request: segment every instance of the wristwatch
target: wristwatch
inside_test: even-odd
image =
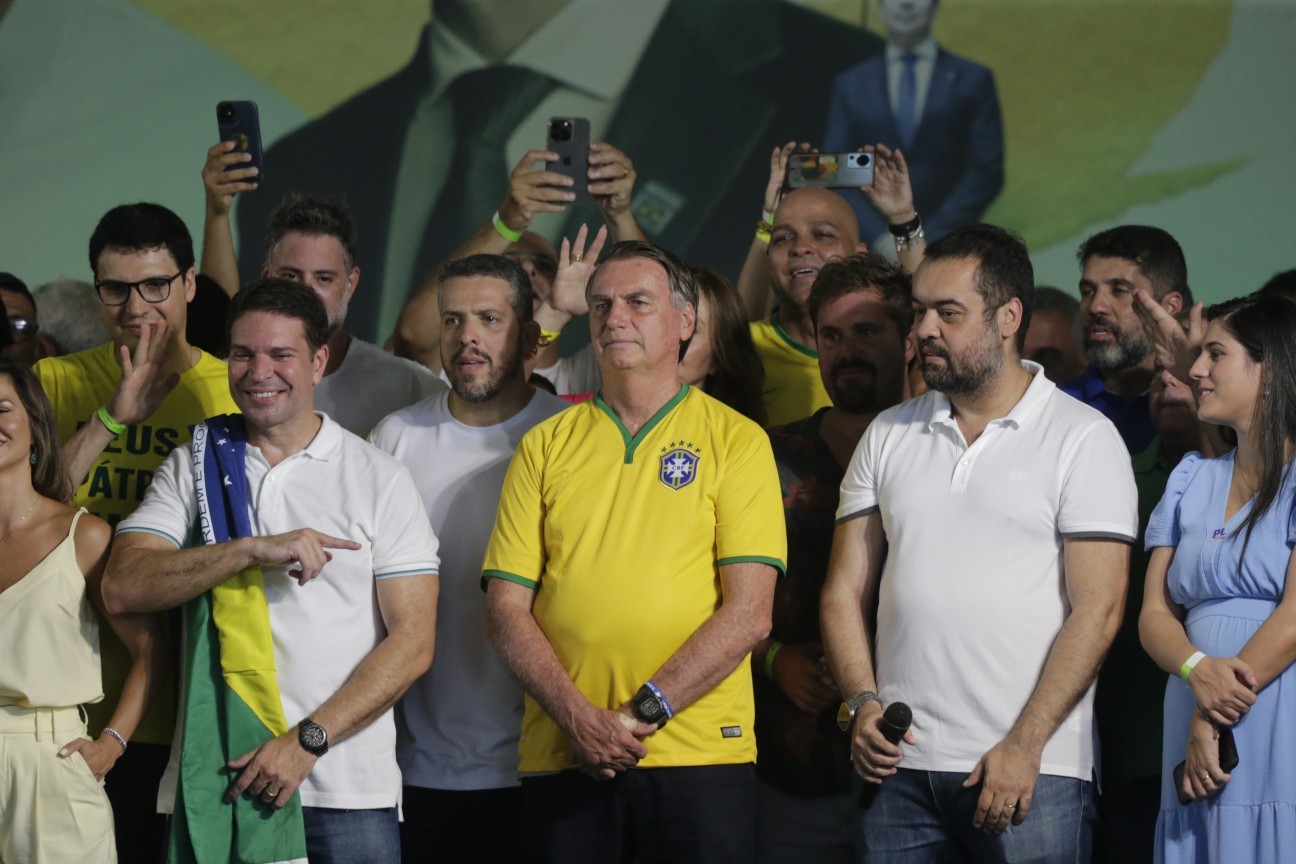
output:
[[[323,756],[329,750],[327,731],[308,717],[298,724],[298,738],[300,746],[309,753],[317,757]]]
[[[632,710],[637,718],[648,724],[656,724],[659,729],[663,727],[671,716],[664,699],[652,688],[645,684],[636,693],[631,701]]]
[[[863,691],[840,704],[837,719],[838,726],[844,732],[848,732],[859,709],[869,702],[880,702],[878,695],[875,691]]]

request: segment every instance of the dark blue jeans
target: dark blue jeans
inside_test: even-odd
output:
[[[630,859],[642,864],[665,862],[708,864],[752,864],[756,856],[757,789],[753,764],[670,768],[633,769],[600,783],[575,770],[523,779],[523,837],[526,864],[572,864],[617,864]]]
[[[966,772],[930,772],[903,768],[884,781],[870,808],[862,811],[857,849],[858,860],[872,864],[960,864],[964,862],[1001,862],[1011,864],[1086,864],[1092,859],[1096,807],[1090,782],[1073,778],[1040,774],[1035,787],[1031,808],[1022,825],[1009,827],[1000,835],[986,834],[972,826],[981,787],[963,788]]]
[[[350,810],[313,807],[302,807],[309,864],[400,864],[400,847],[399,824],[396,808]]]

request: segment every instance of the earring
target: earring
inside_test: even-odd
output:
[[[33,450],[30,456],[30,462],[31,466],[35,467],[38,463],[39,459],[37,453]]]

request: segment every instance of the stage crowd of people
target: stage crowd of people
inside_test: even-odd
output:
[[[1195,303],[1181,246],[1157,226],[1118,225],[1080,245],[1075,288],[1038,287],[1022,238],[998,226],[921,212],[904,148],[854,141],[874,162],[873,182],[853,191],[788,186],[789,162],[812,143],[771,144],[767,185],[749,190],[755,231],[741,273],[721,274],[656,245],[634,217],[635,162],[612,142],[590,146],[586,192],[603,218],[551,243],[531,223],[576,202],[569,177],[545,168],[558,154],[534,149],[515,166],[495,212],[458,213],[466,236],[437,238],[452,253],[417,278],[385,346],[348,332],[348,311],[377,303],[379,289],[360,286],[368,250],[346,201],[303,188],[262,208],[260,277],[240,279],[232,218],[235,202],[264,194],[246,153],[223,141],[198,154],[206,222],[189,227],[164,203],[121,203],[98,218],[84,263],[57,262],[82,277],[29,289],[20,274],[0,273],[0,654],[0,863],[75,862],[793,862],[1296,862],[1296,601],[1284,597],[1296,534],[1296,271],[1259,285],[1213,286],[1221,304]]]

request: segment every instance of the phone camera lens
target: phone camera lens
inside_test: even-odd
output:
[[[217,108],[218,118],[219,122],[227,123],[232,122],[235,118],[235,113],[232,106],[227,103],[220,103]]]
[[[572,138],[572,123],[568,120],[559,120],[551,123],[550,128],[550,138],[555,141],[570,141]]]

